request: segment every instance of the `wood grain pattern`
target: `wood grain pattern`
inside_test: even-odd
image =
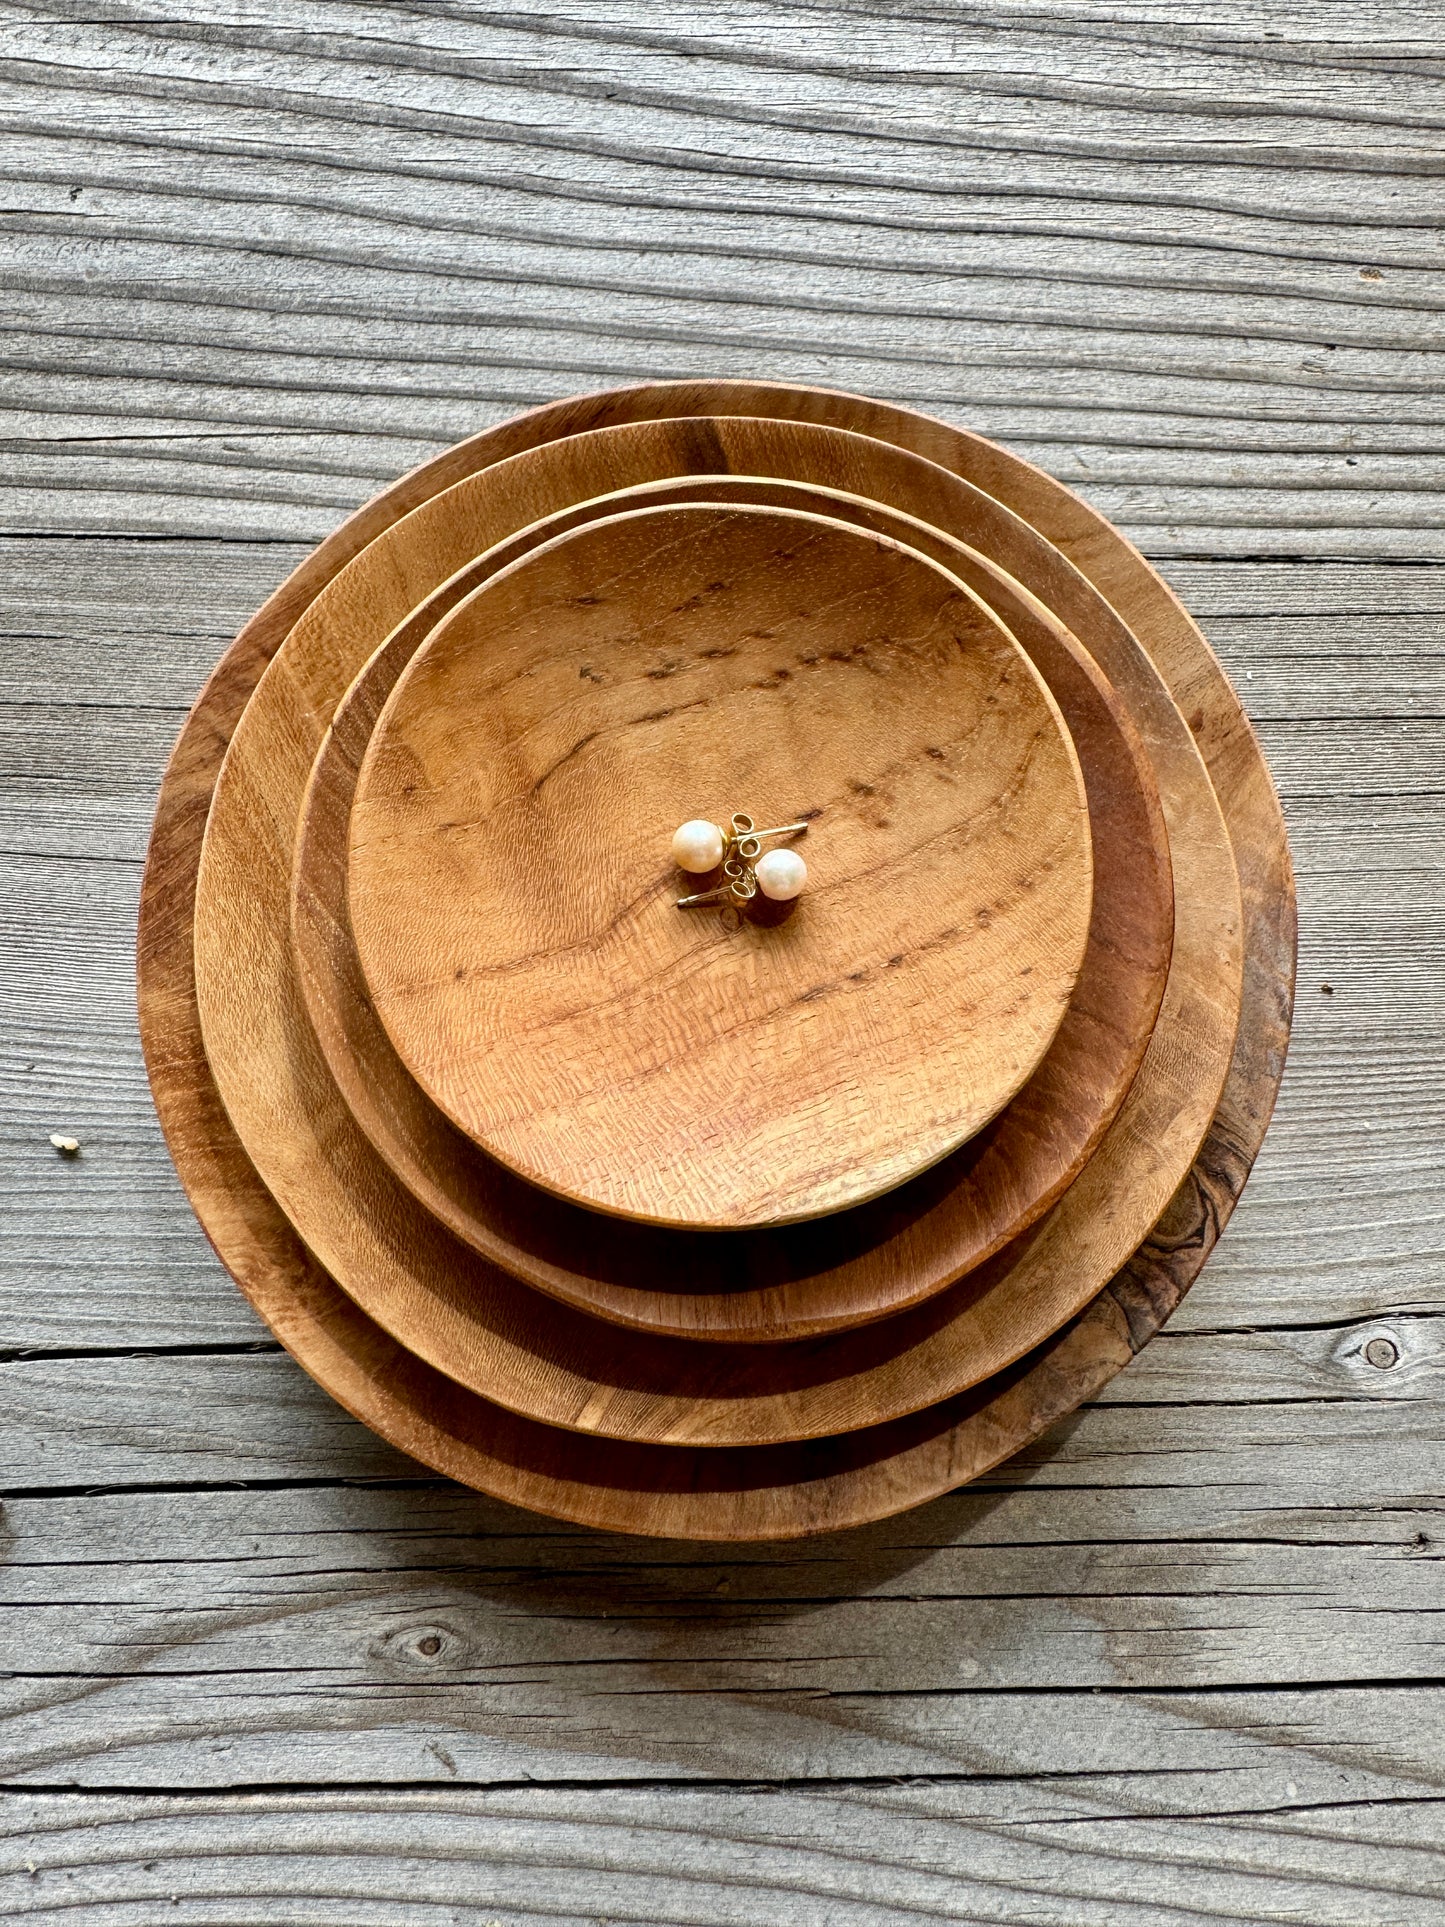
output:
[[[1190,924],[1187,942],[1184,929],[1177,919],[1175,953],[1170,980],[1181,1000],[1181,1015],[1195,1046],[1195,1058],[1172,1069],[1167,1060],[1157,1060],[1159,1076],[1145,1084],[1143,1070],[1130,1095],[1130,1101],[1115,1126],[1118,1152],[1142,1144],[1156,1173],[1162,1170],[1161,1158],[1177,1155],[1195,1127],[1190,1122],[1191,1106],[1200,1103],[1199,1056],[1211,1034],[1226,1047],[1233,1028],[1233,1006],[1210,1003],[1230,977],[1229,948],[1237,939],[1231,861],[1210,839],[1210,822],[1219,820],[1208,783],[1180,824],[1200,878],[1198,924]],[[352,1293],[373,1293],[378,1315],[401,1327],[418,1354],[442,1360],[450,1371],[472,1371],[478,1346],[469,1333],[479,1329],[485,1334],[479,1343],[495,1390],[497,1364],[517,1364],[527,1380],[527,1397],[534,1400],[539,1390],[532,1358],[496,1329],[498,1304],[505,1303],[498,1288],[480,1308],[471,1297],[459,1307],[459,1264],[467,1254],[453,1253],[446,1268],[426,1269],[420,1273],[427,1296],[419,1300],[406,1288],[395,1292],[388,1282],[387,1267],[397,1264],[395,1245],[389,1242],[381,1249],[381,1266],[362,1244],[362,1265],[345,1265]],[[892,1373],[895,1391],[902,1376],[915,1393],[926,1367],[955,1374],[959,1368],[959,1347],[951,1341],[960,1327],[988,1333],[998,1356],[1019,1354],[1021,1331],[1002,1296],[989,1290],[995,1279],[981,1273],[968,1280],[968,1304],[950,1308],[948,1295],[895,1322],[890,1337],[927,1326],[927,1331],[908,1356],[906,1376],[893,1358],[881,1365],[875,1360],[857,1378],[867,1381],[875,1398]],[[378,1189],[391,1181],[384,1171],[366,1167],[366,1183],[354,1190],[351,1209],[327,1211],[327,1187],[335,1181],[339,1165],[335,1148],[351,1125],[344,1113],[328,1119],[325,1130],[330,1156],[312,1153],[294,1129],[285,1142],[300,1149],[304,1182],[274,1166],[270,1174],[272,1184],[285,1184],[288,1210],[309,1229],[322,1250],[339,1229],[352,1238],[375,1239],[375,1224],[395,1225],[394,1212],[405,1212],[410,1200],[386,1196],[387,1216],[372,1223]],[[1050,1220],[1056,1242],[1036,1237],[1017,1268],[1000,1261],[996,1271],[1016,1283],[1021,1277],[1029,1280],[1028,1314],[1058,1318],[1058,1297],[1040,1288],[1042,1268],[1037,1260],[1051,1260],[1052,1292],[1078,1293],[1080,1280],[1078,1244],[1088,1238],[1096,1251],[1105,1251],[1121,1229],[1094,1208],[1094,1199],[1077,1183]],[[287,778],[287,802],[280,813],[239,810],[236,823],[250,825],[226,859],[226,871],[233,888],[238,880],[249,890],[261,879],[267,896],[284,901],[277,870],[280,851],[267,852],[255,839],[255,826],[298,808],[305,775],[298,759]],[[786,1406],[788,1430],[798,1430],[800,1417],[812,1413],[814,1426],[827,1430],[827,1414],[839,1411],[839,1388],[850,1388],[846,1380],[833,1379],[827,1386],[792,1386],[784,1400],[773,1394],[775,1407]],[[284,953],[278,942],[274,915],[253,919],[253,961],[273,954],[279,992],[276,1006],[262,1005],[261,1014],[273,1008],[279,1015],[296,1008],[297,996],[289,974],[289,947]],[[598,1420],[596,1403],[584,1413],[601,1427],[611,1424],[656,1426],[659,1416],[670,1425],[673,1413],[666,1400],[642,1401],[643,1409],[634,1420],[637,1401],[626,1397],[624,1388],[609,1388],[609,1404]],[[293,722],[297,713],[278,677],[266,680],[248,710],[247,721],[264,744],[267,739],[266,693]],[[707,1410],[714,1427],[710,1443],[718,1443],[716,1425],[737,1426],[740,1412],[753,1419],[758,1408],[745,1411],[749,1367],[745,1360],[733,1369],[732,1401],[724,1413]],[[311,1103],[326,1087],[325,1073],[313,1043],[302,1037],[298,1049],[312,1051],[296,1091]],[[434,1230],[425,1220],[415,1225],[415,1245],[409,1235],[402,1241],[403,1263],[417,1277],[419,1266],[430,1265],[425,1253]],[[908,1477],[951,1476],[944,1468],[952,1465],[945,1433],[942,1458],[925,1450],[915,1457]],[[216,997],[209,1014],[213,1022],[228,1023],[244,1006],[244,996],[237,1003]],[[230,1096],[236,1106],[255,1102],[257,1085],[244,1080]],[[221,846],[211,841],[223,816],[219,809],[224,787],[213,805],[208,833],[207,852]],[[1107,1184],[1110,1166],[1102,1151],[1089,1167],[1097,1184]],[[696,1430],[700,1405],[684,1406],[677,1416],[683,1429]],[[626,1366],[635,1379],[644,1343],[656,1346],[657,1340],[635,1341]],[[652,394],[625,397],[625,406],[646,411],[657,404]],[[344,634],[354,649],[359,610],[352,605]],[[844,1337],[813,1347],[819,1357],[825,1348],[845,1355],[848,1341]],[[1187,784],[1192,748],[1184,736],[1180,781]],[[214,955],[221,968],[232,953],[227,941],[215,941]],[[244,726],[233,741],[231,769],[244,768],[234,750],[246,740]],[[275,757],[267,754],[257,768],[274,775]],[[553,1319],[553,1360],[563,1320]],[[1213,861],[1217,883],[1207,889],[1202,886]],[[816,1518],[816,1501],[810,1498],[803,1509],[808,1519]],[[821,405],[819,397],[803,396],[800,405],[811,408]],[[1027,530],[1019,523],[1015,541],[1027,547]],[[220,938],[228,919],[218,917],[212,938]],[[316,663],[302,662],[303,670],[314,670],[325,658],[318,648]],[[292,1118],[305,1119],[307,1110],[293,1101]],[[1166,700],[1160,704],[1160,722],[1174,711]],[[290,722],[279,728],[269,750],[283,739]],[[727,1507],[723,1507],[724,1531],[734,1530]],[[1071,1222],[1066,1210],[1079,1214],[1073,1222],[1082,1228],[1071,1237]],[[1061,557],[1049,565],[1071,575]],[[831,406],[842,406],[847,398],[828,398]],[[324,634],[319,615],[313,619],[317,634]],[[1216,907],[1209,915],[1202,912],[1206,901]],[[976,497],[981,513],[989,498]],[[576,450],[564,444],[564,452],[575,459]],[[1175,1068],[1185,1079],[1184,1087],[1176,1082]],[[1130,1120],[1130,1107],[1137,1102],[1141,1107]],[[587,1364],[596,1367],[596,1345]],[[769,1502],[776,1504],[779,1494],[769,1491]],[[198,941],[205,925],[197,923]],[[1152,1116],[1145,1105],[1159,1107]],[[714,1460],[710,1477],[720,1469]],[[947,1315],[957,1308],[956,1321]],[[1221,898],[1229,907],[1220,912]],[[705,436],[703,446],[715,445]]]
[[[457,1235],[511,1272],[579,1307],[636,1327],[704,1338],[774,1341],[870,1321],[927,1295],[989,1256],[1039,1217],[1077,1174],[1132,1084],[1157,1013],[1172,944],[1173,908],[1167,844],[1153,771],[1119,700],[1078,641],[1012,579],[952,537],[861,497],[797,483],[720,476],[666,481],[595,498],[532,526],[447,581],[382,644],[343,699],[313,768],[297,845],[291,916],[298,974],[313,1027],[348,1107],[393,1171]],[[932,1173],[884,1201],[793,1233],[682,1239],[619,1223],[609,1228],[514,1181],[424,1099],[374,1014],[349,935],[345,850],[355,780],[376,716],[417,643],[462,594],[520,550],[552,532],[632,503],[703,499],[802,505],[896,536],[968,578],[1023,643],[1059,703],[1084,767],[1092,826],[1095,887],[1089,947],[1069,1011],[1039,1071],[996,1123]],[[951,480],[933,471],[927,481],[946,500]],[[889,467],[915,459],[890,450]]]
[[[349,830],[351,929],[374,1005],[400,1057],[441,1110],[503,1165],[574,1204],[668,1226],[730,1230],[795,1222],[869,1200],[935,1164],[1001,1112],[1048,1051],[1072,997],[1087,940],[1093,884],[1083,776],[1058,708],[1019,645],[959,580],[891,538],[791,509],[693,504],[628,510],[549,539],[466,595],[413,655],[379,719],[358,781]],[[694,816],[724,823],[740,808],[760,825],[809,822],[810,886],[785,916],[677,915],[675,899],[718,880],[681,877],[668,854],[673,829]]]
[[[1110,1719],[1105,1763],[1066,1770],[908,1774],[896,1781],[729,1788],[678,1786],[280,1790],[260,1796],[161,1790],[155,1795],[20,1793],[12,1797],[0,1848],[8,1890],[40,1919],[154,1917],[198,1925],[221,1910],[236,1921],[326,1919],[409,1927],[423,1907],[498,1927],[625,1920],[645,1909],[652,1919],[727,1927],[813,1927],[821,1920],[910,1927],[920,1919],[1020,1927],[1195,1927],[1204,1877],[1214,1916],[1254,1924],[1281,1910],[1316,1927],[1433,1927],[1439,1911],[1441,1830],[1433,1773],[1347,1771],[1334,1760],[1352,1750],[1352,1722],[1367,1717],[1370,1753],[1384,1750],[1384,1711],[1412,1718],[1423,1695],[1331,1695],[1235,1695],[1211,1713],[1201,1697],[1159,1725],[1159,1760],[1148,1769],[1172,1797],[1149,1802],[1132,1790],[1112,1748],[1145,1721]],[[956,1712],[996,1746],[1007,1719],[993,1706]],[[1192,1737],[1201,1763],[1193,1780],[1176,1761]],[[1198,1797],[1199,1782],[1215,1789],[1216,1805]],[[1122,1856],[1117,1836],[1127,1829],[1133,1850]]]
[[[205,1026],[230,1115],[292,1222],[349,1294],[420,1357],[514,1411],[600,1435],[715,1446],[826,1435],[938,1401],[1017,1358],[1072,1315],[1130,1251],[1167,1202],[1207,1126],[1226,1068],[1238,1010],[1238,892],[1219,808],[1186,729],[1156,682],[1150,719],[1177,870],[1194,878],[1177,909],[1174,951],[1159,1026],[1125,1106],[1087,1170],[1022,1253],[1005,1253],[937,1298],[891,1322],[883,1341],[839,1335],[767,1360],[718,1353],[704,1364],[663,1339],[635,1338],[625,1347],[584,1320],[541,1316],[535,1301],[441,1232],[376,1158],[336,1093],[306,1021],[285,928],[290,834],[324,722],[390,593],[443,555],[450,522],[432,505],[414,511],[395,560],[387,537],[319,597],[260,686],[233,740],[208,823],[195,930]],[[642,454],[661,436],[675,462],[712,455],[730,438],[751,449],[767,423],[646,420],[665,400],[645,390],[614,398],[614,408],[645,420],[611,433]],[[476,529],[487,511],[489,478],[514,501],[520,474],[533,477],[533,495],[579,473],[603,445],[615,470],[617,443],[579,436],[556,445],[557,473],[547,471],[550,445],[465,483]],[[975,516],[1002,524],[1002,536],[1045,578],[1061,573],[1086,604],[1091,594],[1065,562],[987,497],[970,492]],[[873,445],[865,437],[832,430],[865,468]],[[1120,657],[1138,647],[1103,605]],[[848,398],[800,395],[797,406],[846,408]],[[783,435],[786,446],[810,440],[808,427]]]
[[[916,10],[894,24],[847,6],[688,7],[661,26],[634,5],[471,21],[392,5],[381,33],[350,9],[335,30],[314,3],[237,18],[211,0],[83,18],[52,0],[6,22],[12,69],[0,97],[8,181],[7,527],[317,539],[375,487],[475,426],[567,388],[768,370],[882,394],[979,426],[1059,473],[1158,555],[1417,556],[1441,554],[1434,159],[1426,133],[1443,111],[1427,24],[1396,32],[1379,5],[1324,33],[1313,10],[1230,15],[1215,31],[1122,7],[1083,22],[1013,7],[999,17]]]

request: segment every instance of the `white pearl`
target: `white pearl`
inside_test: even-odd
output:
[[[717,868],[722,862],[725,844],[723,833],[715,823],[702,819],[694,819],[683,823],[674,834],[671,846],[672,856],[678,867],[690,873],[702,874]]]
[[[796,898],[803,889],[807,879],[807,867],[802,857],[792,848],[776,848],[768,851],[759,858],[755,866],[755,873],[759,887],[764,895],[773,900],[784,901]]]

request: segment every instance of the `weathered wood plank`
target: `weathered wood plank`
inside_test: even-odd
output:
[[[1296,1778],[1283,1796],[1283,1760],[1251,1731],[1240,1747],[1274,1772],[1214,1762],[1181,1780],[1219,1795],[1215,1812],[1150,1812],[1126,1773],[992,1783],[987,1773],[941,1785],[729,1791],[695,1788],[458,1790],[393,1794],[150,1799],[17,1794],[3,1802],[3,1894],[16,1915],[49,1926],[78,1917],[123,1921],[347,1922],[349,1927],[400,1927],[443,1919],[491,1927],[589,1927],[626,1920],[694,1926],[899,1927],[925,1920],[1042,1927],[1194,1927],[1201,1919],[1245,1923],[1286,1918],[1328,1927],[1427,1927],[1439,1916],[1440,1805],[1397,1773],[1367,1792],[1310,1805],[1301,1784],[1363,1780],[1336,1767],[1314,1774],[1303,1746],[1288,1754]],[[1229,1808],[1247,1785],[1260,1816]],[[1342,1733],[1352,1705],[1331,1707]],[[1256,1789],[1278,1785],[1273,1804]]]
[[[0,668],[0,703],[161,708],[177,720],[229,638],[305,551],[293,544],[71,537],[0,537],[0,558],[9,590],[3,623],[6,645]],[[1441,665],[1445,660],[1445,570],[1431,565],[1204,564],[1175,560],[1167,571],[1235,677],[1252,716],[1272,722],[1344,719],[1365,714],[1401,721],[1439,716],[1445,704]],[[136,766],[145,768],[152,744],[136,744]]]
[[[13,1783],[153,1786],[331,1780],[516,1779],[674,1775],[751,1779],[980,1770],[983,1745],[996,1775],[1041,1770],[1052,1726],[1058,1771],[1078,1770],[1069,1747],[1100,1744],[1099,1721],[1159,1719],[1172,1732],[1184,1691],[1411,1680],[1439,1695],[1439,1462],[1438,1338],[1395,1333],[1419,1352],[1413,1393],[1317,1402],[1303,1425],[1299,1403],[1093,1407],[984,1483],[883,1526],[778,1550],[655,1546],[552,1525],[438,1481],[420,1481],[279,1358],[52,1361],[7,1368],[11,1385],[29,1390],[52,1442],[44,1481],[134,1475],[187,1488],[12,1497],[3,1608],[15,1675],[0,1691],[0,1774]],[[1439,1767],[1439,1725],[1423,1716],[1394,1736]],[[1101,1713],[1092,1693],[1138,1694],[1139,1713]],[[1343,1378],[1388,1371],[1338,1356],[1327,1367]],[[1232,1725],[1208,1696],[1183,1717]]]
[[[3,430],[0,520],[11,526],[310,536],[406,461],[530,399],[632,377],[726,371],[826,380],[912,399],[1006,436],[1077,484],[1162,553],[1440,553],[1434,210],[1445,81],[1410,37],[1313,39],[1303,22],[1197,29],[1159,18],[912,13],[904,38],[852,7],[732,6],[651,20],[629,0],[582,14],[475,19],[396,5],[235,15],[208,3],[170,9],[162,26],[128,5],[97,22],[64,8],[10,6],[0,58],[0,158],[12,183],[5,348],[13,390]]]
[[[1330,617],[1343,615],[1386,618],[1398,615],[1439,615],[1445,612],[1445,572],[1430,564],[1375,562],[1297,564],[1285,562],[1191,561],[1177,558],[1163,565],[1163,572],[1198,619],[1206,622],[1232,616]]]
[[[0,659],[0,704],[157,707],[175,724],[239,627],[302,558],[306,549],[298,545],[48,537],[0,538],[0,567],[8,589],[0,627],[5,646]],[[156,779],[160,772],[150,764],[151,740],[136,748],[134,767]]]
[[[493,15],[484,36],[460,9],[314,5],[289,8],[284,19],[260,8],[242,23],[222,4],[171,8],[159,33],[141,6],[115,6],[104,21],[76,20],[70,7],[9,6],[16,54],[97,91],[144,100],[152,89],[184,97],[197,80],[255,103],[299,107],[309,94],[344,113],[378,102],[396,114],[422,110],[427,80],[448,72],[457,84],[435,118],[459,127],[487,88],[540,99],[542,127],[570,101],[574,134],[590,112],[615,126],[631,112],[761,126],[776,135],[820,133],[863,141],[905,130],[947,150],[1003,148],[1020,134],[1033,153],[1098,156],[1144,142],[1168,154],[1172,136],[1189,151],[1254,169],[1301,168],[1323,154],[1340,172],[1429,170],[1429,149],[1417,136],[1438,111],[1439,75],[1433,66],[1396,63],[1388,102],[1370,82],[1376,69],[1317,43],[1306,60],[1270,33],[1233,48],[1156,19],[1150,32],[1099,19],[1091,32],[1055,33],[1050,16],[1019,10],[958,20],[913,9],[907,44],[859,7],[732,6],[680,9],[661,30],[628,0],[578,14]],[[972,124],[952,111],[964,89],[993,110]],[[1348,149],[1338,136],[1351,123],[1372,129],[1372,141]],[[1237,137],[1242,121],[1259,137],[1243,155]],[[517,120],[499,115],[501,138],[516,138]],[[1047,121],[1031,110],[1042,100],[1054,111]]]

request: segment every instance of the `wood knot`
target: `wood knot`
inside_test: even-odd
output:
[[[465,1643],[458,1634],[444,1625],[434,1622],[408,1627],[387,1635],[382,1643],[379,1657],[413,1670],[432,1670],[443,1665],[456,1663],[464,1655]]]

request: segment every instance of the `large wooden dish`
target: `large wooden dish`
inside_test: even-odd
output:
[[[243,631],[204,691],[175,748],[162,789],[142,893],[139,960],[141,1030],[159,1113],[190,1198],[233,1274],[293,1353],[340,1400],[399,1445],[494,1493],[577,1521],[619,1529],[712,1538],[778,1538],[859,1523],[911,1505],[997,1463],[1106,1381],[1167,1317],[1200,1268],[1237,1200],[1265,1130],[1283,1066],[1293,988],[1294,898],[1282,818],[1257,743],[1207,645],[1167,589],[1117,533],[1059,485],[997,448],[927,419],[851,396],[714,382],[590,397],[544,409],[476,439],[405,479],[321,545]],[[582,426],[686,408],[743,409],[844,420],[930,452],[978,477],[1077,553],[1089,576],[1146,632],[1193,724],[1227,801],[1249,935],[1243,1016],[1223,1101],[1193,1169],[1152,1236],[1078,1322],[969,1410],[943,1414],[933,1440],[876,1460],[841,1464],[831,1448],[813,1478],[790,1478],[788,1464],[753,1459],[745,1469],[711,1453],[668,1465],[654,1452],[651,1474],[635,1479],[597,1446],[559,1444],[573,1455],[560,1465],[533,1434],[403,1355],[318,1269],[256,1176],[221,1106],[205,1058],[195,994],[190,921],[202,833],[220,757],[247,695],[299,613],[367,542],[429,493],[519,448]],[[712,1469],[705,1486],[683,1491],[686,1475]]]
[[[374,1005],[400,1057],[438,1107],[493,1157],[540,1187],[593,1209],[666,1225],[718,1229],[796,1222],[872,1198],[936,1163],[995,1116],[1030,1077],[1063,1021],[1084,956],[1093,886],[1083,776],[1057,704],[1013,638],[959,580],[892,539],[794,509],[698,503],[637,509],[558,535],[487,580],[446,616],[414,657],[378,719],[351,814],[349,900],[354,938]],[[767,924],[677,913],[681,879],[668,851],[678,822],[741,807],[762,823],[809,821],[810,887],[792,916]]]
[[[1071,1316],[1140,1239],[1182,1176],[1206,1126],[1227,1062],[1238,1006],[1238,905],[1231,858],[1214,796],[1184,725],[1165,697],[1154,720],[1163,806],[1174,813],[1180,899],[1175,946],[1158,1028],[1127,1101],[1088,1168],[1021,1254],[1010,1251],[931,1302],[867,1333],[772,1349],[766,1361],[723,1347],[701,1362],[694,1347],[634,1335],[624,1344],[594,1321],[542,1314],[536,1300],[447,1237],[374,1156],[332,1084],[305,1019],[284,927],[292,834],[327,705],[340,696],[347,655],[361,652],[404,560],[399,555],[373,580],[359,562],[313,605],[261,682],[229,749],[208,824],[195,923],[199,997],[212,1068],[247,1151],[305,1241],[357,1302],[419,1356],[508,1408],[551,1423],[618,1437],[716,1445],[816,1436],[884,1422],[1002,1368]],[[495,481],[514,500],[518,470],[512,466]],[[980,523],[1004,512],[974,497]],[[471,511],[484,523],[488,497],[476,494]],[[564,475],[580,454],[567,443]]]
[[[1018,584],[952,538],[860,497],[757,478],[714,477],[658,483],[593,499],[523,531],[448,580],[383,643],[347,692],[316,759],[297,843],[292,912],[299,977],[313,1026],[347,1105],[388,1165],[434,1214],[476,1249],[551,1294],[621,1323],[693,1337],[776,1342],[871,1321],[932,1294],[1029,1227],[1076,1176],[1126,1094],[1153,1028],[1172,946],[1173,907],[1167,848],[1153,771],[1121,704],[1078,641]],[[714,498],[806,507],[894,535],[973,580],[1024,645],[1058,702],[1081,758],[1093,828],[1095,887],[1088,951],[1065,1021],[1036,1075],[996,1122],[933,1171],[880,1201],[797,1230],[695,1237],[598,1218],[540,1195],[484,1155],[427,1100],[398,1058],[370,1005],[350,936],[345,889],[347,825],[360,761],[382,705],[417,644],[446,610],[505,563],[559,529],[639,502]]]

